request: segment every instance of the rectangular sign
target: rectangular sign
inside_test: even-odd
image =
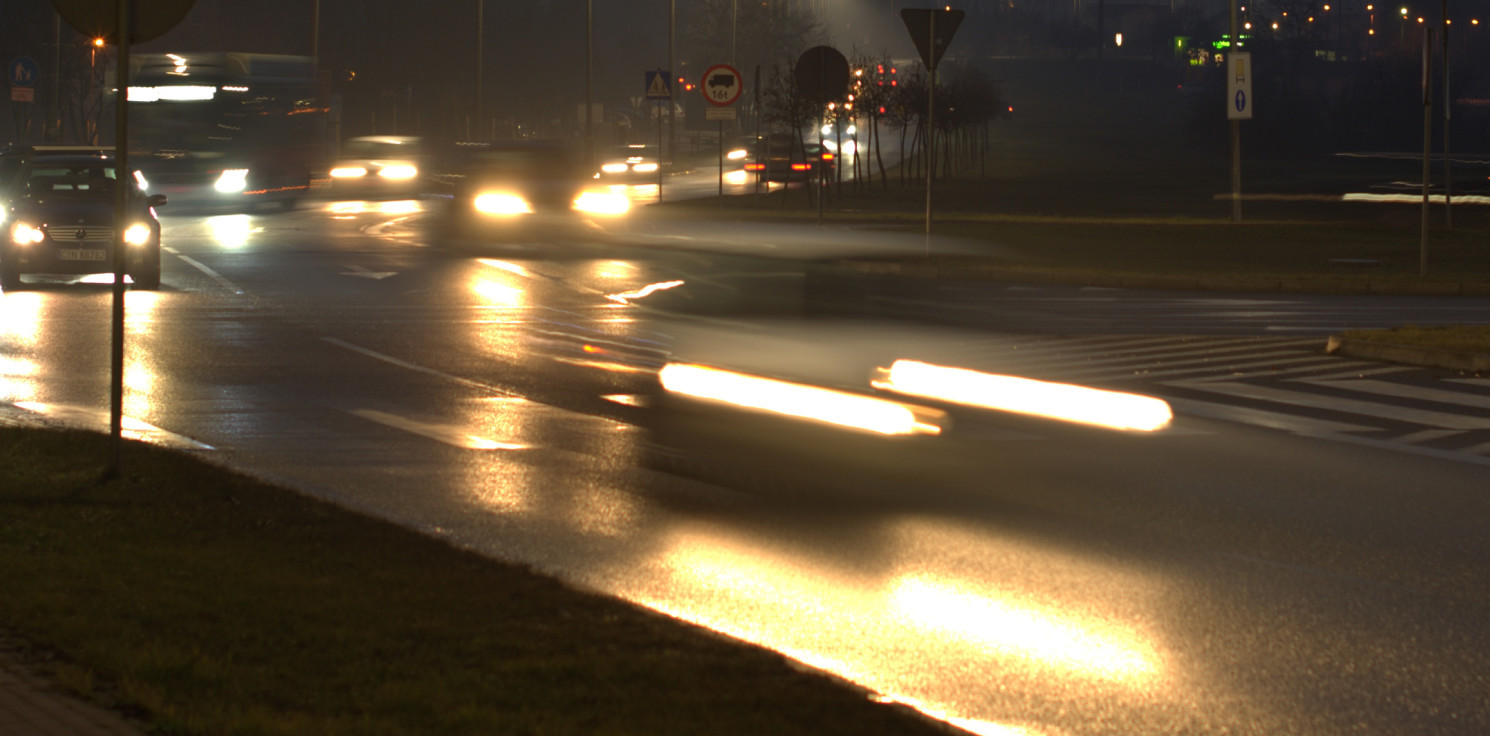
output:
[[[34,88],[28,87],[11,87],[11,100],[17,102],[30,102],[34,101],[34,96],[35,92]]]
[[[1252,107],[1252,81],[1253,71],[1249,52],[1234,52],[1226,54],[1227,86],[1227,105],[1228,119],[1249,119],[1253,118]]]
[[[736,120],[736,109],[733,107],[710,107],[705,109],[705,119],[711,121],[731,121]]]

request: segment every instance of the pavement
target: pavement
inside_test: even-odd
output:
[[[147,736],[143,726],[107,709],[64,691],[56,682],[25,662],[18,642],[0,636],[0,736]],[[1330,339],[1328,352],[1365,359],[1490,373],[1490,355],[1417,348],[1335,336]],[[1004,274],[970,272],[966,265],[939,268],[930,264],[858,264],[862,270],[924,278],[974,278],[993,279]],[[1122,284],[1130,287],[1246,290],[1291,291],[1288,284],[1241,284],[1235,283],[1199,284],[1188,281],[1182,284],[1170,283]],[[1440,287],[1428,292],[1437,295],[1480,295],[1485,286],[1477,285]],[[1382,289],[1380,293],[1425,293],[1394,284],[1394,289]]]
[[[143,728],[127,720],[119,714],[64,692],[54,682],[23,662],[12,642],[0,641],[0,736],[146,736]]]

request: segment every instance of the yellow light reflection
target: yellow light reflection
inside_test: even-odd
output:
[[[657,291],[675,288],[684,284],[683,280],[675,280],[665,282],[653,283],[631,291],[615,294],[608,294],[605,298],[621,303],[627,303],[631,300],[644,298]]]
[[[27,401],[36,399],[37,383],[32,377],[38,374],[38,369],[35,363],[28,359],[13,358],[0,356],[0,401],[11,402]]]
[[[35,345],[40,333],[43,307],[41,294],[33,292],[0,293],[0,336],[17,341],[25,346]]]
[[[743,170],[734,170],[724,174],[724,180],[726,184],[737,186],[744,185],[750,181],[751,175]]]
[[[693,364],[669,363],[660,372],[659,377],[664,390],[697,398],[887,435],[939,434],[939,412],[911,407],[900,403],[802,384],[793,383]]]
[[[229,249],[241,248],[248,244],[255,229],[252,225],[252,221],[249,215],[242,214],[212,216],[207,218],[206,223],[211,237],[222,247]]]
[[[382,202],[379,207],[379,213],[386,215],[404,215],[420,213],[423,209],[422,203],[418,200],[395,200]]]
[[[135,335],[149,334],[153,328],[155,312],[161,297],[160,292],[150,291],[131,291],[126,300],[125,325],[130,334]]]
[[[483,278],[477,278],[472,281],[471,289],[489,306],[509,308],[514,308],[523,306],[525,298],[525,290],[508,284]]]
[[[900,394],[1115,429],[1153,431],[1168,427],[1173,417],[1169,404],[1160,399],[1140,395],[934,365],[908,360],[897,360],[872,383],[873,387]]]
[[[1050,612],[908,576],[900,581],[892,591],[893,600],[904,613],[923,624],[979,644],[1001,655],[1015,656],[1048,666],[1119,682],[1141,681],[1158,674],[1157,656],[1139,635],[1105,622],[1073,622],[1063,612]]]
[[[364,213],[367,208],[367,203],[362,201],[340,201],[327,204],[327,211],[334,216],[339,216],[335,219],[351,219],[352,216]]]
[[[603,260],[594,262],[591,267],[592,271],[592,277],[598,280],[628,280],[634,277],[638,271],[635,264],[629,261],[617,260]]]

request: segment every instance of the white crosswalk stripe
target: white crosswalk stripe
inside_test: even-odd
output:
[[[1252,399],[1293,406],[1322,409],[1363,416],[1406,422],[1433,427],[1469,430],[1490,429],[1490,416],[1474,416],[1422,409],[1281,389],[1260,385],[1232,382],[1217,382],[1197,383],[1173,382],[1172,385],[1247,399]]]

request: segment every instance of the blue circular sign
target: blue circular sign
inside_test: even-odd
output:
[[[14,59],[8,66],[7,77],[11,86],[16,87],[30,87],[34,85],[40,76],[40,68],[36,61],[29,57],[22,56]]]
[[[1235,107],[1238,112],[1246,111],[1246,93],[1242,90],[1237,90],[1235,97]]]

